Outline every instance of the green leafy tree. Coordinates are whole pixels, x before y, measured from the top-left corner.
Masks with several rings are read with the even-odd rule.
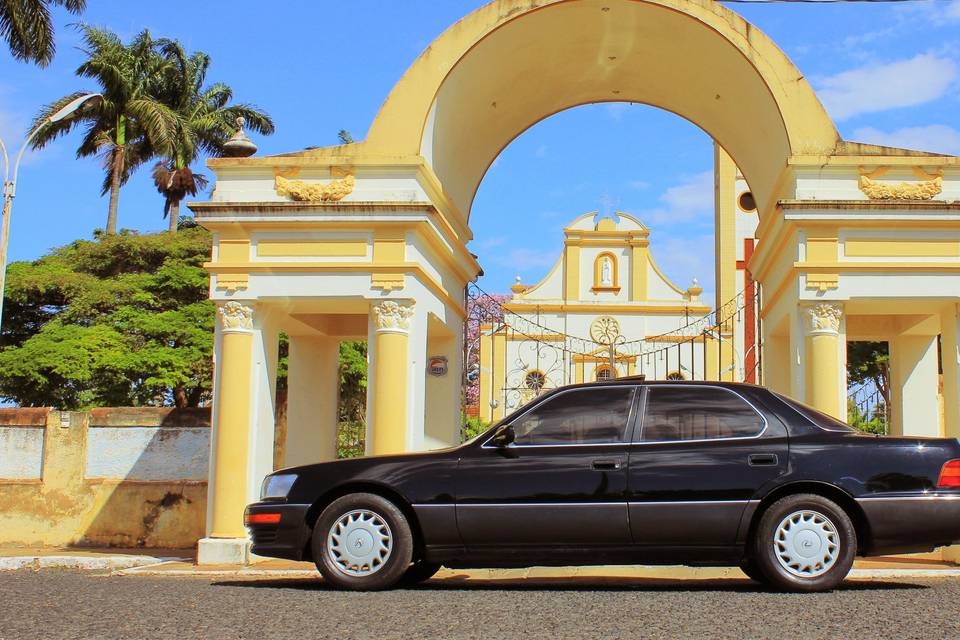
[[[211,59],[206,53],[198,52],[188,55],[178,41],[163,39],[158,46],[168,64],[158,96],[175,113],[175,122],[167,151],[160,154],[164,159],[153,168],[153,180],[158,191],[165,199],[164,214],[169,220],[169,232],[174,233],[178,229],[180,203],[188,195],[194,196],[208,185],[206,177],[192,171],[190,166],[203,153],[214,156],[222,155],[224,144],[236,130],[238,118],[244,118],[245,126],[264,135],[273,134],[275,127],[269,115],[254,106],[246,104],[229,105],[234,95],[229,85],[220,83],[204,86]]]
[[[167,233],[140,235],[127,232],[103,236],[94,241],[78,241],[55,250],[37,261],[11,263],[7,282],[0,362],[0,396],[23,406],[53,406],[63,409],[81,409],[93,406],[197,406],[210,401],[214,308],[207,298],[208,276],[201,266],[210,254],[211,238],[207,231],[198,227],[182,231],[172,239]]]
[[[888,343],[875,341],[853,341],[847,343],[847,374],[849,383],[858,384],[872,383],[880,393],[886,406],[890,406],[889,370],[890,360]]]
[[[124,44],[117,35],[106,29],[81,25],[86,59],[75,72],[78,76],[95,80],[103,97],[100,103],[72,118],[46,125],[33,141],[34,149],[41,148],[77,127],[84,126],[84,135],[77,152],[78,157],[98,156],[102,160],[105,174],[100,195],[110,194],[105,231],[110,235],[116,232],[119,191],[136,169],[151,158],[167,152],[174,133],[175,116],[172,110],[155,97],[160,82],[172,64],[158,52],[156,44],[148,31],[144,30],[134,37],[129,44]],[[51,115],[86,91],[81,91],[66,96],[44,107],[33,122],[38,127]]]
[[[70,13],[78,15],[84,11],[87,0],[0,0],[0,37],[6,41],[14,58],[23,61],[34,62],[41,66],[47,66],[52,60],[55,54],[54,29],[50,10],[50,6],[62,6]]]

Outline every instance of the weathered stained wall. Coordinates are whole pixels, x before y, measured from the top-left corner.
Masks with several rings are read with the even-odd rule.
[[[48,409],[0,409],[0,546],[105,546],[171,548],[192,547],[203,534],[205,525],[207,464],[209,445],[209,409],[124,408],[116,409],[96,409],[90,412],[61,412]]]

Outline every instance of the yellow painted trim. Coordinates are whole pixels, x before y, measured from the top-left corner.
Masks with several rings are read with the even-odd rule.
[[[580,300],[580,294],[581,249],[577,246],[564,246],[564,287],[563,294],[564,300]]]
[[[609,354],[605,355],[601,354],[595,355],[575,354],[572,359],[575,364],[592,363],[609,363]],[[630,355],[624,355],[620,354],[615,356],[615,362],[622,363],[627,363],[636,362],[638,356]]]
[[[882,257],[886,256],[899,257],[960,257],[960,240],[922,239],[901,240],[881,239],[847,238],[844,244],[844,255],[851,257]],[[818,262],[823,260],[812,258],[808,255],[808,260],[812,262]]]
[[[608,291],[619,292],[620,288],[619,281],[619,261],[617,256],[613,252],[605,251],[597,254],[594,261],[594,274],[592,291],[596,292],[603,291]],[[602,267],[601,262],[604,257],[610,257],[612,264],[612,286],[603,285],[601,282],[602,276]]]
[[[242,263],[250,260],[250,248],[251,244],[249,239],[228,239],[220,238],[217,244],[217,259],[219,262],[232,263]]]
[[[694,316],[707,314],[713,309],[708,306],[687,306],[679,305],[663,306],[630,304],[614,305],[563,303],[535,305],[541,312],[584,312],[607,313],[636,313],[659,314],[671,314],[688,313]],[[533,305],[525,304],[516,304],[506,303],[502,309],[516,313],[525,312],[529,313]]]
[[[648,292],[648,277],[649,247],[635,246],[631,250],[631,277],[630,300],[635,302],[647,300]]]
[[[253,273],[295,272],[316,273],[332,273],[341,272],[360,273],[413,274],[439,298],[449,306],[462,318],[467,317],[462,302],[452,297],[438,280],[419,264],[410,262],[374,264],[370,263],[300,262],[250,262],[252,263],[223,265],[218,263],[206,263],[202,266],[210,272],[218,275],[242,272]]]
[[[891,262],[826,262],[822,263],[812,262],[796,262],[792,265],[797,269],[804,272],[822,272],[827,271],[850,272],[921,272],[944,271],[960,271],[960,261],[954,262]]]
[[[542,342],[563,342],[565,338],[560,334],[533,334],[519,333],[513,330],[512,332],[509,327],[504,331],[508,341],[518,341],[534,340]]]
[[[493,399],[497,404],[492,413],[493,420],[498,420],[505,415],[505,403],[503,395],[503,387],[506,383],[506,342],[505,337],[501,334],[495,334],[493,337],[493,358]]]
[[[367,255],[368,242],[364,239],[352,240],[335,240],[331,239],[305,240],[286,239],[282,240],[258,240],[256,250],[259,257],[362,257]]]
[[[565,246],[604,248],[623,248],[635,246],[649,246],[649,241],[637,239],[623,240],[619,240],[613,239],[609,240],[591,239],[583,239],[569,238],[564,241]]]
[[[442,227],[438,229],[425,220],[376,220],[370,221],[348,220],[328,220],[318,221],[302,220],[278,222],[256,220],[239,222],[231,221],[201,220],[202,226],[223,235],[244,236],[248,239],[253,234],[260,231],[330,230],[335,231],[382,231],[393,232],[399,229],[415,232],[436,248],[442,259],[446,260],[465,281],[471,281],[481,270],[480,265],[463,243]],[[432,219],[439,222],[442,217],[429,204],[421,204],[419,208],[429,207]],[[460,259],[465,265],[460,265],[454,261],[455,257]],[[244,207],[243,203],[237,203],[239,208]]]

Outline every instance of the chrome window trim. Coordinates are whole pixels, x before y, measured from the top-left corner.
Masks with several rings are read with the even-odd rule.
[[[481,445],[481,449],[512,449],[547,448],[613,446],[628,446],[630,442],[632,422],[635,416],[636,406],[636,396],[639,390],[639,385],[629,385],[617,384],[615,385],[602,385],[572,388],[557,393],[530,407],[507,424],[511,425],[516,421],[521,419],[550,400],[557,398],[566,394],[588,390],[607,389],[620,389],[625,387],[630,389],[630,400],[628,414],[625,426],[625,439],[617,442],[556,444],[521,444],[511,443],[505,447],[487,446],[500,429],[496,429],[492,435]]]
[[[644,385],[648,390],[655,387],[663,387],[670,388],[681,387],[699,389],[705,388],[722,390],[732,394],[739,398],[749,406],[762,420],[763,427],[757,434],[750,436],[737,436],[718,438],[704,438],[680,440],[643,441],[643,423],[641,423],[638,438],[631,442],[630,445],[648,445],[714,442],[751,440],[761,438],[767,431],[769,424],[764,414],[751,402],[741,394],[727,387],[701,384],[697,385],[671,384],[660,384],[653,383]],[[650,399],[649,391],[644,403],[643,418],[645,420]]]

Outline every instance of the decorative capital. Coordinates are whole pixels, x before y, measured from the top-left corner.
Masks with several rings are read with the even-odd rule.
[[[236,301],[229,301],[218,306],[218,314],[220,319],[223,332],[246,332],[253,330],[253,315],[254,311],[253,307],[245,305]]]
[[[822,334],[839,334],[840,322],[842,315],[842,308],[840,304],[832,303],[819,303],[806,308],[809,323],[808,326],[808,331],[811,335]]]
[[[410,322],[414,312],[415,302],[411,301],[402,303],[396,301],[388,300],[373,305],[373,310],[377,325],[377,330],[381,332],[407,332],[410,327]]]

